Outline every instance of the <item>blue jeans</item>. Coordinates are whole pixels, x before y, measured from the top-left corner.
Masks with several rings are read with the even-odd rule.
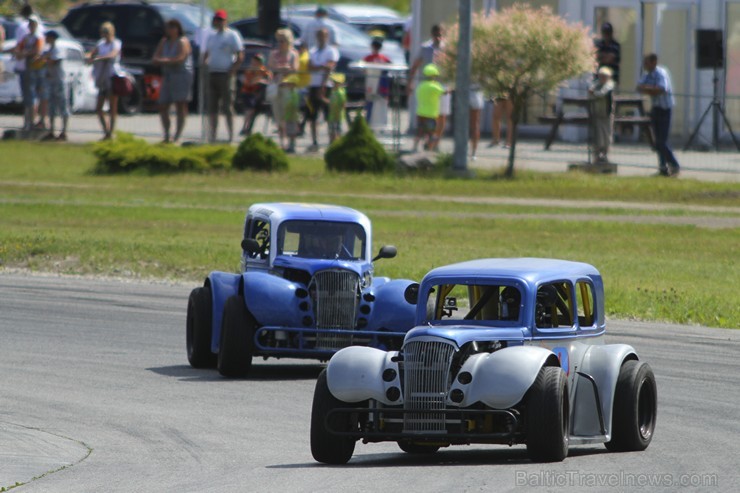
[[[654,107],[651,114],[655,137],[655,145],[659,160],[659,169],[661,173],[668,173],[669,164],[674,170],[678,170],[680,166],[668,144],[668,140],[671,121],[671,109],[666,109]]]

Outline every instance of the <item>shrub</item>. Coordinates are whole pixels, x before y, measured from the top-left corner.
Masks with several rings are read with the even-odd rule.
[[[233,152],[229,146],[201,146],[181,147],[169,145],[153,145],[128,133],[118,132],[115,139],[99,142],[93,145],[93,154],[98,158],[93,172],[102,174],[123,173],[142,171],[152,174],[184,172],[190,171],[201,172],[214,169],[222,169],[230,167]]]
[[[237,169],[248,169],[271,172],[276,171],[286,171],[288,168],[288,160],[285,153],[273,140],[266,138],[258,133],[248,137],[241,142],[232,160],[232,166]]]
[[[358,116],[354,121],[349,131],[330,145],[325,154],[324,159],[329,170],[344,172],[363,172],[382,173],[395,169],[395,161],[377,140],[362,116]]]

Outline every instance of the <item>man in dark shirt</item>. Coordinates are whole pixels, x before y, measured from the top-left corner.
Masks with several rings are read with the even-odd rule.
[[[595,45],[597,50],[597,60],[600,67],[605,66],[610,68],[613,74],[612,78],[617,85],[619,82],[619,70],[621,46],[613,37],[613,27],[609,22],[605,22],[601,28],[601,39],[595,41]]]

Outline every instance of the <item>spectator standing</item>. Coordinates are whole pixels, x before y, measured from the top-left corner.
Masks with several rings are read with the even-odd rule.
[[[302,33],[301,39],[302,43],[306,45],[309,51],[318,45],[317,34],[321,29],[326,29],[328,33],[328,44],[336,46],[340,44],[340,40],[337,30],[331,20],[328,19],[328,11],[322,6],[318,6],[315,12],[315,18],[308,24]]]
[[[93,75],[98,92],[96,107],[96,111],[104,133],[103,140],[111,139],[115,128],[118,109],[118,96],[114,94],[112,80],[114,76],[121,75],[120,62],[122,44],[120,40],[115,37],[115,26],[109,22],[104,22],[100,28],[101,38],[93,49],[87,56],[88,62],[93,64]],[[109,118],[107,122],[103,108],[107,100],[109,108]]]
[[[444,28],[440,25],[434,25],[431,29],[431,39],[422,44],[419,53],[411,67],[409,75],[409,83],[407,88],[410,95],[413,90],[414,78],[419,68],[428,66],[430,64],[435,64],[445,48],[444,33]],[[440,100],[439,114],[435,132],[437,142],[440,139],[446,126],[447,117],[451,111],[451,95],[448,93],[444,93]]]
[[[310,83],[311,76],[309,68],[310,58],[308,47],[301,39],[298,44],[297,50],[298,54],[298,70],[297,74],[298,78],[296,87],[300,90],[307,88]]]
[[[333,84],[333,88],[329,100],[329,105],[327,121],[329,129],[329,140],[330,144],[341,135],[341,123],[345,113],[347,98],[344,86],[347,77],[341,73],[333,73],[330,77]]]
[[[612,79],[612,70],[605,66],[600,68],[597,73],[597,78],[591,85],[588,90],[589,94],[592,98],[591,105],[591,112],[594,134],[594,148],[596,155],[597,162],[605,163],[608,162],[608,152],[612,137],[613,132],[612,95],[614,88],[614,82]]]
[[[484,106],[484,96],[479,84],[472,84],[470,87],[469,104],[470,108],[469,112],[470,128],[471,156],[471,160],[475,161],[477,158],[477,150],[480,137],[480,122],[481,112]]]
[[[431,150],[435,150],[437,141],[436,132],[436,127],[438,119],[440,106],[440,100],[447,90],[436,80],[439,75],[439,69],[433,64],[429,64],[424,67],[422,72],[426,79],[417,86],[415,95],[417,103],[416,111],[417,119],[417,132],[413,146],[413,152],[417,152],[419,143],[422,139],[426,139],[425,148]]]
[[[637,91],[650,96],[652,103],[651,116],[655,137],[655,146],[659,161],[659,176],[676,177],[680,172],[680,166],[668,144],[671,123],[672,109],[675,104],[670,76],[667,70],[663,67],[658,66],[658,56],[652,53],[645,56],[643,60],[643,68],[645,72],[638,83]]]
[[[317,120],[319,112],[323,112],[325,120],[327,119],[328,107],[327,103],[330,97],[331,85],[329,75],[334,69],[339,59],[339,52],[335,47],[328,44],[329,33],[326,27],[318,30],[316,34],[317,44],[310,52],[309,70],[311,71],[311,80],[309,86],[308,117],[310,123],[312,143],[308,150],[313,151],[318,150],[317,129]]]
[[[68,90],[65,79],[62,51],[56,45],[59,35],[55,30],[51,30],[46,33],[45,37],[47,46],[44,56],[46,64],[46,70],[49,99],[49,120],[50,126],[49,133],[41,140],[49,140],[66,141],[69,115]],[[58,136],[54,137],[55,127],[55,119],[57,115],[60,116],[62,123],[62,129]]]
[[[179,20],[171,19],[165,24],[165,35],[159,43],[153,58],[153,64],[161,66],[162,78],[159,99],[159,111],[164,133],[164,143],[170,142],[170,108],[173,103],[176,109],[176,129],[173,141],[177,142],[180,138],[184,128],[188,110],[188,105],[192,97],[193,75],[192,50],[190,43]]]
[[[379,70],[368,70],[366,73],[366,118],[371,127],[375,130],[384,128],[387,124],[388,97],[390,88],[390,80],[386,73]],[[390,64],[391,60],[381,52],[383,44],[382,39],[374,38],[371,44],[371,53],[363,58],[363,62],[378,64]]]
[[[244,109],[244,121],[240,135],[247,135],[249,132],[249,124],[258,108],[265,100],[266,87],[271,79],[271,75],[265,64],[264,58],[261,54],[257,53],[250,59],[250,64],[244,71],[244,78],[240,93],[243,103]]]
[[[277,48],[270,53],[268,64],[268,69],[273,75],[272,83],[273,87],[277,86],[277,92],[274,97],[269,98],[273,117],[278,127],[279,143],[281,147],[285,148],[286,129],[285,108],[288,88],[281,84],[284,78],[296,72],[299,66],[299,54],[293,47],[293,32],[289,29],[277,29],[276,34]]]
[[[513,104],[506,95],[501,94],[493,97],[494,106],[492,116],[492,140],[488,147],[490,148],[499,145],[501,138],[501,124],[504,118],[506,119],[506,141],[502,147],[506,148],[510,148],[513,138]]]
[[[299,77],[296,73],[283,77],[280,86],[284,99],[283,108],[283,122],[285,129],[285,133],[289,141],[289,146],[284,150],[288,153],[295,153],[295,140],[299,133],[300,103],[301,98],[299,90],[297,86],[299,82]]]
[[[615,86],[619,84],[619,72],[621,57],[621,45],[613,38],[613,27],[611,23],[606,22],[601,25],[601,39],[595,40],[595,46],[597,50],[597,61],[599,66],[606,66],[612,70],[612,76]]]
[[[43,56],[44,40],[42,35],[38,31],[38,16],[32,15],[28,21],[29,32],[20,41],[20,54],[24,58],[28,79],[28,99],[24,98],[25,113],[28,117],[28,121],[36,129],[45,129],[48,103],[45,63]],[[33,122],[37,112],[39,119],[34,125]]]
[[[27,69],[26,59],[20,54],[21,42],[29,33],[29,20],[33,13],[32,7],[28,4],[24,4],[19,11],[19,15],[22,20],[18,24],[15,31],[15,37],[17,44],[12,50],[16,59],[14,70],[17,74],[24,103],[30,98],[30,81]],[[24,110],[24,129],[30,130],[33,125],[34,115],[28,115]],[[43,24],[37,17],[37,34],[43,37],[44,29]],[[33,109],[35,115],[36,106],[34,104]]]
[[[225,116],[228,132],[228,143],[233,141],[233,97],[235,76],[244,58],[242,38],[238,32],[229,28],[226,24],[227,12],[221,8],[214,13],[213,24],[214,31],[208,37],[204,59],[205,64],[208,70],[208,102],[209,124],[209,142],[215,142],[217,133],[219,107]]]

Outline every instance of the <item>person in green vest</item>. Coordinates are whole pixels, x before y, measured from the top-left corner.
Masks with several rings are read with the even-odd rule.
[[[284,111],[285,132],[289,141],[289,146],[284,150],[288,153],[296,153],[295,146],[296,138],[299,133],[300,111],[300,94],[297,88],[300,81],[298,74],[292,74],[283,78],[280,84],[281,89],[281,96],[283,97]]]
[[[327,119],[329,130],[329,137],[330,143],[334,142],[341,134],[341,123],[345,110],[347,99],[345,87],[344,87],[346,79],[345,75],[341,73],[333,73],[330,78],[334,86],[329,99],[329,110]]]
[[[414,140],[413,151],[417,153],[419,141],[426,140],[424,148],[432,151],[436,149],[438,140],[435,132],[437,119],[440,113],[440,101],[442,96],[447,92],[443,85],[437,81],[440,73],[438,68],[433,64],[427,64],[423,69],[423,73],[425,80],[418,85],[416,89],[416,96],[417,106],[416,110],[417,122],[417,133]]]

